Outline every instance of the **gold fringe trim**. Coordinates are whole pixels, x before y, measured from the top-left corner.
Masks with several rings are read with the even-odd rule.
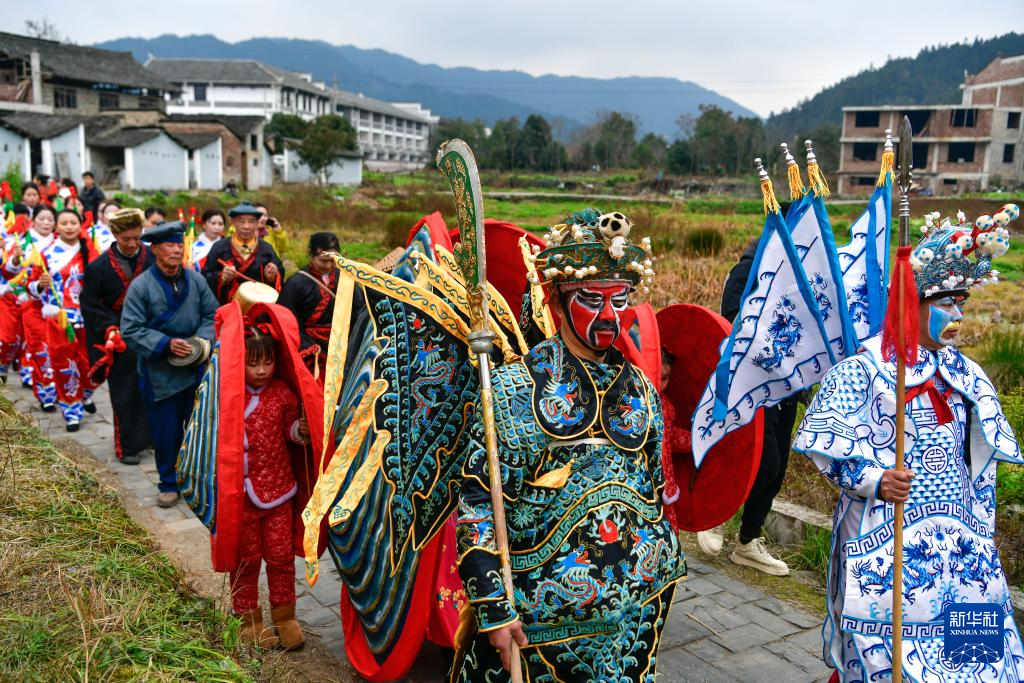
[[[827,182],[817,163],[809,163],[807,169],[810,186],[815,195],[819,197],[830,197],[830,190]]]
[[[894,152],[891,150],[885,150],[882,156],[880,172],[878,177],[877,186],[881,187],[892,180],[894,173]]]
[[[794,200],[798,199],[805,194],[807,190],[804,185],[800,174],[800,170],[797,164],[793,163],[788,165],[788,180],[790,195],[790,199]]]
[[[761,181],[761,189],[763,197],[763,207],[766,216],[772,213],[778,213],[780,210],[780,206],[774,192],[770,178],[766,178]]]

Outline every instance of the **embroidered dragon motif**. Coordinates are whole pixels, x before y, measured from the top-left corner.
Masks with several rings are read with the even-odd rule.
[[[557,559],[552,568],[552,579],[546,579],[540,582],[534,591],[534,599],[522,604],[535,615],[540,615],[547,607],[561,608],[567,605],[573,605],[573,611],[578,617],[584,614],[583,607],[602,598],[605,592],[605,582],[590,576],[590,570],[594,567],[589,558],[589,554],[582,545]]]
[[[802,340],[802,324],[798,318],[791,313],[797,308],[789,296],[783,296],[776,305],[776,309],[773,313],[765,334],[766,345],[762,347],[762,351],[753,358],[753,362],[767,372],[776,369],[781,366],[783,360],[794,356],[793,348]]]

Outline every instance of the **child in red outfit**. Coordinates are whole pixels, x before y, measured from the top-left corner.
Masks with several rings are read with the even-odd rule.
[[[664,425],[662,453],[662,465],[665,482],[662,494],[662,499],[665,516],[670,522],[675,530],[679,530],[674,503],[678,500],[680,492],[675,476],[673,458],[675,453],[691,451],[691,432],[678,425],[674,406],[665,393],[669,383],[673,359],[666,351],[662,350],[661,379],[661,397]]]
[[[285,382],[274,378],[276,363],[276,348],[274,338],[255,327],[246,329],[246,404],[244,412],[244,487],[246,495],[242,518],[240,564],[230,575],[234,611],[243,617],[243,637],[263,647],[280,644],[289,650],[301,647],[305,640],[295,618],[295,583],[292,500],[298,489],[286,440],[301,445],[308,437],[306,422],[300,418],[298,399]],[[277,637],[269,629],[265,631],[258,599],[258,583],[261,561],[266,561],[270,606]]]

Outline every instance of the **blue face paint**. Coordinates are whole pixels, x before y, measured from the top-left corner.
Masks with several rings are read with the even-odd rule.
[[[955,324],[958,329],[962,317],[961,302],[952,297],[944,297],[930,304],[928,318],[928,335],[933,341],[941,346],[952,345],[956,335],[952,334],[944,339],[943,334],[950,326]]]

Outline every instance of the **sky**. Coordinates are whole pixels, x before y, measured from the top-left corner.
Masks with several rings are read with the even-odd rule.
[[[229,42],[265,36],[311,39],[396,52],[421,62],[486,69],[518,69],[534,75],[553,74],[607,78],[621,76],[666,76],[692,81],[732,98],[763,116],[792,106],[829,85],[872,65],[879,66],[890,56],[913,56],[923,47],[1024,30],[1024,0],[931,0],[927,3],[818,0],[703,0],[629,0],[437,0],[433,2],[398,0],[227,0],[176,0],[162,3],[133,0],[94,0],[90,2],[35,0],[4,7],[0,30],[22,33],[27,20],[48,19],[64,37],[82,45],[120,37],[153,37],[164,33],[189,34],[211,33]]]

